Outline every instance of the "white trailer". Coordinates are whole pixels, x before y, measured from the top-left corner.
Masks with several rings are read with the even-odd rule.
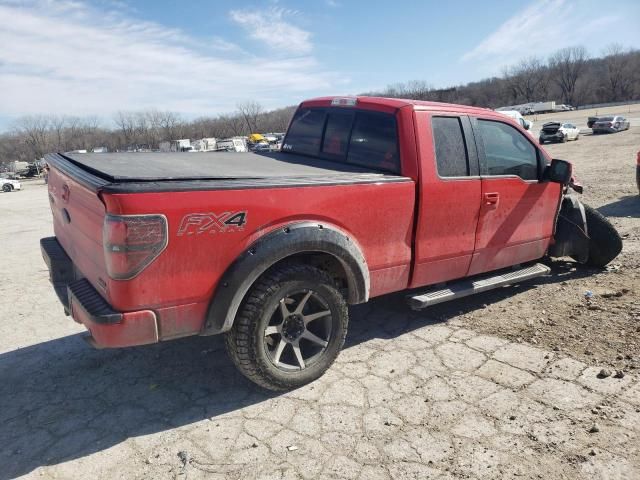
[[[546,102],[536,102],[532,104],[532,109],[534,113],[550,113],[555,111],[556,107],[555,101],[548,101]]]

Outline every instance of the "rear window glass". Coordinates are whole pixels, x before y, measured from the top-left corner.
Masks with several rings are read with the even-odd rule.
[[[435,147],[436,161],[438,174],[442,177],[457,177],[469,175],[467,153],[461,123],[459,117],[432,117],[432,125]]]
[[[397,131],[395,117],[391,115],[359,112],[356,116],[350,143],[348,155],[348,162],[357,165],[396,172],[400,172],[400,165],[397,140]]]
[[[283,151],[303,154],[377,170],[399,173],[400,169],[396,121],[394,116],[390,114],[333,108],[325,109],[300,109],[294,117],[282,147]]]
[[[295,115],[293,119],[287,135],[287,140],[283,146],[283,150],[292,150],[299,153],[312,155],[318,153],[326,116],[324,110],[312,109],[300,109]]]
[[[614,119],[614,117],[601,117],[597,120],[600,121],[613,121]]]
[[[342,157],[346,155],[353,114],[341,113],[328,113],[326,126],[322,148],[322,152],[331,155]]]

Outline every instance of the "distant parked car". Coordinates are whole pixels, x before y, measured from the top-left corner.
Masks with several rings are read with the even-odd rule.
[[[592,127],[593,133],[614,133],[630,129],[630,121],[621,116],[609,116],[607,117],[601,117],[594,123]]]
[[[595,116],[590,116],[592,117],[588,117],[587,126],[588,128],[592,128],[592,127],[599,119],[599,117]]]
[[[497,110],[497,112],[513,119],[518,123],[526,130],[530,133],[533,126],[533,122],[531,122],[523,118],[522,114],[518,111],[514,110]]]
[[[539,143],[543,144],[547,142],[561,142],[563,143],[569,140],[579,140],[579,129],[574,125],[570,123],[548,122],[543,125],[539,138]]]
[[[15,190],[21,190],[21,183],[17,180],[15,180],[7,178],[0,178],[0,184],[2,191],[7,193],[11,192]]]

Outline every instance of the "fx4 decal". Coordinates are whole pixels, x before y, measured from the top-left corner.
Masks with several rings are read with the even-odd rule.
[[[212,234],[217,232],[224,233],[243,230],[247,220],[247,211],[238,211],[240,212],[208,213],[193,213],[185,215],[182,219],[177,234],[178,236],[208,233]]]

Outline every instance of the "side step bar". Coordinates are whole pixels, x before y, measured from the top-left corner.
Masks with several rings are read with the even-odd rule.
[[[471,279],[465,279],[450,283],[443,288],[431,290],[427,292],[406,297],[409,305],[413,310],[419,310],[440,303],[468,296],[474,294],[479,293],[507,285],[517,283],[550,273],[550,268],[545,265],[539,263],[528,267],[510,271],[500,274],[491,274]]]

